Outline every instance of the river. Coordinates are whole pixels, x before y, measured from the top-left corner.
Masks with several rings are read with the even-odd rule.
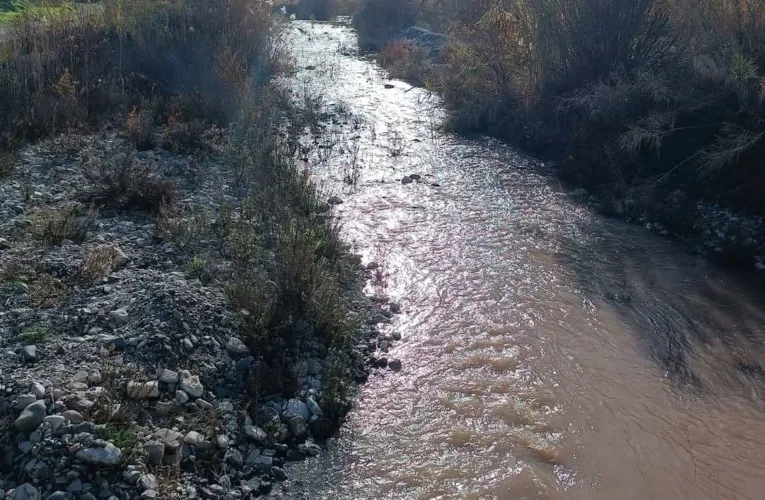
[[[362,388],[345,425],[321,458],[290,466],[289,497],[319,499],[765,499],[765,384],[763,336],[765,305],[758,291],[739,278],[686,253],[678,244],[630,224],[601,216],[574,201],[543,165],[494,140],[464,138],[438,131],[444,115],[436,97],[403,82],[390,81],[374,63],[357,56],[355,34],[347,26],[293,21],[286,40],[299,66],[290,83],[299,94],[321,95],[328,112],[318,160],[308,165],[316,182],[345,201],[336,210],[346,238],[367,261],[382,265],[369,293],[385,293],[404,309],[383,331],[403,336],[387,356],[403,361],[402,371],[378,371]],[[403,185],[402,176],[420,174],[420,181]]]

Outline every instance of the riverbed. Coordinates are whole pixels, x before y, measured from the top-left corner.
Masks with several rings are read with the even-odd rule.
[[[439,131],[445,115],[436,96],[402,82],[392,81],[371,61],[358,57],[354,32],[348,26],[294,21],[286,34],[298,68],[290,83],[297,95],[321,96],[326,113],[323,134],[306,166],[322,189],[344,201],[334,208],[345,237],[366,262],[380,265],[369,285],[370,294],[383,294],[402,305],[402,313],[381,331],[402,336],[386,356],[402,360],[402,371],[379,370],[364,387],[337,438],[328,443],[324,458],[290,466],[289,497],[319,499],[485,499],[761,499],[765,490],[765,348],[765,301],[746,281],[685,252],[680,245],[634,225],[598,215],[571,197],[542,164],[495,140],[464,138]]]

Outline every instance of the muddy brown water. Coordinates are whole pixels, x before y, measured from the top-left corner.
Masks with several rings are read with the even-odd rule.
[[[380,372],[361,388],[357,402],[339,436],[329,443],[324,458],[290,466],[289,497],[320,499],[489,499],[765,499],[765,375],[762,370],[765,306],[757,291],[738,278],[685,253],[680,246],[633,225],[601,217],[571,200],[545,167],[492,140],[462,138],[436,131],[444,116],[436,98],[403,82],[389,82],[375,64],[356,56],[354,33],[346,26],[298,22],[290,24],[287,40],[300,69],[290,83],[299,94],[321,95],[330,114],[318,156],[308,164],[316,181],[345,201],[337,210],[345,236],[368,261],[380,262],[383,270],[370,285],[370,292],[384,293],[403,305],[403,313],[383,329],[403,336],[388,355],[403,360],[401,372]],[[421,174],[421,181],[405,185],[399,180],[409,174]]]

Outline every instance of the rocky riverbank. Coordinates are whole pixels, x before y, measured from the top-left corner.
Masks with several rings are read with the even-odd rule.
[[[276,187],[265,178],[244,184],[242,174],[225,154],[177,154],[162,148],[136,152],[122,133],[108,132],[95,135],[68,135],[24,148],[13,162],[11,174],[0,182],[0,380],[1,453],[0,499],[249,498],[279,490],[274,484],[285,479],[284,463],[321,455],[321,443],[332,435],[348,406],[354,381],[364,381],[370,368],[399,369],[375,352],[386,351],[392,339],[375,337],[375,326],[397,312],[397,305],[366,298],[362,291],[368,270],[344,248],[334,257],[344,270],[342,279],[324,278],[323,285],[334,288],[312,295],[314,306],[320,297],[332,297],[317,306],[335,308],[331,311],[292,307],[289,317],[270,318],[287,307],[267,291],[248,289],[252,308],[242,308],[243,285],[270,287],[278,299],[290,283],[280,271],[296,247],[266,243],[275,228],[285,231],[272,206],[246,192],[279,192],[296,179],[280,177],[284,185]],[[136,196],[166,191],[173,202],[151,207],[119,202],[104,195],[105,172],[119,172],[126,165],[121,182],[144,175]],[[331,212],[311,215],[313,207],[281,206],[289,221],[313,221],[314,227],[301,227],[301,231],[323,232],[333,218]],[[263,282],[236,279],[248,270],[264,274]],[[269,303],[269,327],[263,326],[264,311],[250,310]],[[348,329],[341,336],[333,335],[339,324]],[[316,202],[322,212],[330,205]],[[329,312],[340,319],[325,320]]]

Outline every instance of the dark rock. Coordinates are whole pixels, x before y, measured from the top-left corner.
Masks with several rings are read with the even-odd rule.
[[[285,471],[280,467],[272,467],[271,470],[271,474],[274,478],[275,480],[279,481],[283,481],[287,479],[287,475]]]
[[[310,424],[311,433],[314,439],[322,441],[327,439],[331,437],[335,433],[336,429],[335,423],[331,419],[327,418],[319,418]]]

